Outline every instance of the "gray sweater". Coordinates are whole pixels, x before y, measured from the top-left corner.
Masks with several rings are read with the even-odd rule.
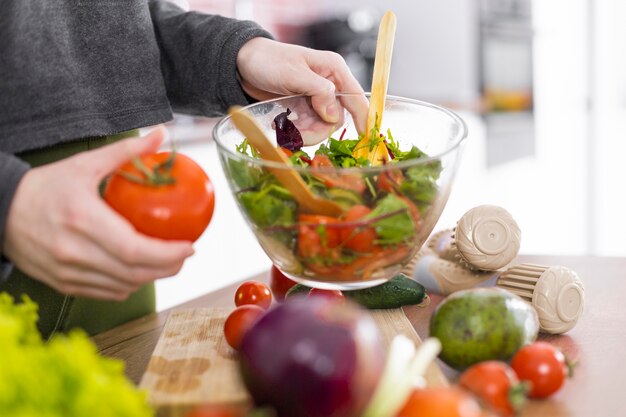
[[[1,0],[0,5],[0,257],[8,210],[17,184],[30,167],[14,155],[21,152],[43,148],[84,137],[102,136],[171,120],[172,111],[196,115],[215,116],[223,113],[230,105],[247,103],[246,98],[237,80],[236,56],[242,45],[253,37],[271,36],[254,23],[195,13],[187,13],[165,0]]]

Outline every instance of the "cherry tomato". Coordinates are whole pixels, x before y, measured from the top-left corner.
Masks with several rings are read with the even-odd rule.
[[[180,153],[163,152],[143,156],[136,162],[128,162],[111,175],[104,192],[104,199],[111,207],[130,222],[138,232],[161,239],[194,241],[198,239],[208,225],[212,217],[214,208],[214,190],[210,179],[200,166],[191,159]],[[151,175],[147,175],[135,165],[140,163]]]
[[[296,284],[296,282],[290,279],[283,274],[276,266],[272,265],[270,272],[270,285],[271,291],[274,297],[278,301],[283,301],[288,290]]]
[[[319,172],[314,172],[314,175],[322,180],[328,188],[342,188],[354,191],[360,194],[364,192],[366,187],[365,183],[361,175],[356,173],[350,173],[326,172],[323,171]],[[330,159],[326,155],[320,154],[319,155],[315,155],[311,162],[311,169],[319,168],[332,167],[335,169]]]
[[[262,282],[254,281],[246,281],[240,285],[236,291],[234,301],[237,306],[252,304],[257,305],[264,309],[268,309],[270,307],[272,299],[272,294],[268,286]]]
[[[365,225],[366,226],[346,226],[339,229],[341,240],[346,247],[356,252],[367,253],[374,251],[377,247],[375,243],[376,237],[376,233],[373,227]],[[364,218],[371,213],[371,209],[362,205],[355,205],[346,212],[344,219],[347,222],[354,222]]]
[[[249,304],[240,306],[233,310],[227,318],[224,325],[224,333],[227,343],[237,351],[245,334],[264,313],[264,309],[256,305]]]
[[[280,149],[283,153],[283,154],[289,158],[290,157],[293,155],[293,152],[290,150],[286,148],[282,147],[280,147]]]
[[[339,290],[331,290],[315,288],[312,288],[307,295],[310,297],[324,297],[336,301],[345,301],[345,297],[343,293]]]
[[[407,401],[396,417],[480,417],[483,415],[479,405],[475,399],[467,393],[457,388],[443,387],[438,388],[414,389],[410,395]]]
[[[306,258],[325,257],[338,258],[341,249],[336,247],[341,243],[338,227],[324,227],[324,225],[337,224],[339,220],[333,217],[318,215],[300,215],[298,219],[301,224],[299,226],[298,240],[297,244],[298,248],[298,255]]]
[[[511,366],[514,370],[520,380],[527,381],[531,384],[529,394],[530,397],[537,398],[544,398],[551,395],[560,389],[568,375],[568,368],[566,358],[562,352],[552,345],[546,342],[536,342],[522,348],[516,353],[511,362]]]
[[[404,176],[400,170],[386,170],[379,175],[378,180],[378,188],[389,193],[394,191],[394,187],[396,187],[404,181]]]
[[[520,409],[524,402],[525,398],[525,387],[519,384],[517,376],[511,367],[504,362],[496,361],[486,361],[477,364],[464,371],[459,380],[459,385],[475,394],[486,405],[503,416],[512,416]]]

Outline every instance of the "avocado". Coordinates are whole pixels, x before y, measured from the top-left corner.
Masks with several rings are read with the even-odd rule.
[[[498,288],[476,288],[457,292],[449,296],[440,303],[430,318],[430,336],[438,338],[442,344],[441,359],[450,366],[460,370],[485,360],[509,360],[520,348],[536,339],[539,327],[538,317],[534,309],[515,294]]]
[[[385,283],[374,287],[357,290],[344,291],[345,297],[369,309],[386,309],[399,308],[406,305],[412,305],[419,304],[427,299],[425,288],[420,284],[403,274],[398,274]],[[290,289],[286,295],[286,299],[298,295],[307,295],[311,288],[301,284],[297,284]]]

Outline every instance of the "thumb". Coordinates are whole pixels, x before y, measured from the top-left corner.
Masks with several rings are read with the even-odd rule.
[[[335,85],[331,80],[324,78],[311,70],[302,75],[299,81],[299,89],[302,90],[297,92],[311,97],[311,103],[314,109],[326,123],[337,123],[340,119],[340,112],[341,108],[335,96]]]
[[[101,179],[113,171],[126,162],[137,156],[143,155],[157,151],[167,132],[165,128],[161,125],[144,137],[126,139],[118,142],[86,153],[83,157],[88,157],[92,168],[92,172],[97,179]]]

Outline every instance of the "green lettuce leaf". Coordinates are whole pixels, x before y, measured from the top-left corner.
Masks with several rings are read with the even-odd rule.
[[[378,202],[373,210],[367,217],[371,218],[393,213],[398,212],[397,214],[378,220],[373,223],[378,237],[377,243],[383,245],[399,244],[411,240],[415,234],[415,226],[414,221],[410,214],[409,206],[405,201],[393,194],[389,194]]]
[[[0,416],[25,417],[76,417],[80,416],[101,417],[144,417],[153,416],[154,412],[148,404],[146,394],[138,390],[124,375],[124,364],[120,361],[99,356],[93,342],[81,331],[74,331],[68,335],[55,336],[49,343],[43,341],[36,328],[38,306],[25,296],[21,304],[15,304],[9,295],[3,292],[0,296]]]

